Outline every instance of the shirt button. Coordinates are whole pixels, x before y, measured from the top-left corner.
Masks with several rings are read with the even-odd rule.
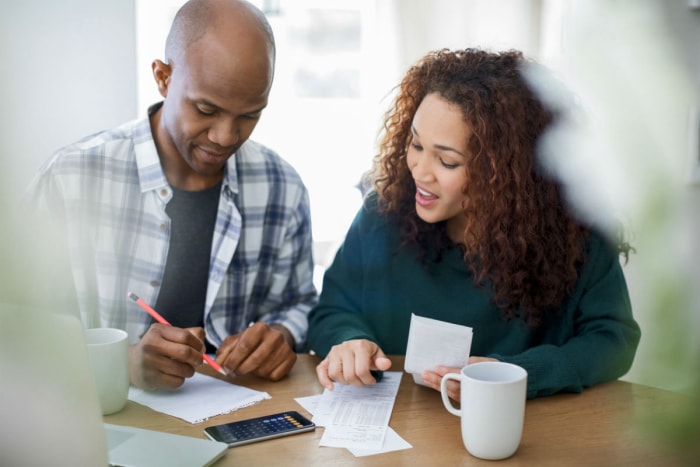
[[[150,283],[151,286],[153,287],[157,287],[159,285],[159,281],[155,280],[152,280]]]
[[[161,188],[160,195],[164,197],[168,195],[168,190],[164,188],[162,190]]]
[[[165,224],[161,224],[159,228],[160,228],[160,230],[164,232],[166,231],[168,227],[167,228],[167,224],[163,223]]]

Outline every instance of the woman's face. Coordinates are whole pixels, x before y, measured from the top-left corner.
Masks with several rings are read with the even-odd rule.
[[[464,120],[460,109],[434,92],[426,96],[420,104],[413,119],[412,126],[412,140],[407,153],[407,163],[416,185],[415,203],[418,216],[427,223],[447,222],[447,233],[453,241],[462,243],[465,221],[461,205],[466,198],[462,190],[467,181],[465,166],[468,155],[468,144],[471,134],[471,128]]]

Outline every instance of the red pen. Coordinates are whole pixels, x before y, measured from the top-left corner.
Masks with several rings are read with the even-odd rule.
[[[163,324],[170,325],[170,323],[166,320],[155,310],[151,307],[144,301],[132,292],[128,292],[128,297],[134,301],[158,322]],[[227,374],[217,362],[212,359],[204,352],[202,355],[205,362],[209,364],[213,368],[220,373],[225,376],[227,376]]]

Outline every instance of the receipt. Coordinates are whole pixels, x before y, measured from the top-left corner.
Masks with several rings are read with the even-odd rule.
[[[461,368],[466,365],[470,352],[472,337],[472,328],[465,326],[419,316],[412,313],[404,367],[405,371],[412,374],[415,383],[425,385],[420,374],[425,370],[432,370],[439,365]]]
[[[313,420],[316,425],[326,427],[320,442],[320,446],[355,448],[360,448],[378,450],[382,448],[392,410],[401,379],[402,372],[385,372],[381,381],[375,384],[359,387],[334,383],[333,391],[325,390],[315,409]]]

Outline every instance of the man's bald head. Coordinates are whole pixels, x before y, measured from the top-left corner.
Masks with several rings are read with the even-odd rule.
[[[250,27],[257,28],[265,35],[273,57],[275,49],[273,32],[263,13],[253,5],[244,0],[189,0],[180,8],[175,17],[166,41],[165,52],[165,60],[169,63],[176,60],[193,44],[203,37],[207,31],[220,27],[227,28],[236,28],[246,25]]]
[[[166,44],[166,63],[157,59],[152,62],[153,75],[163,100],[161,105],[151,116],[151,123],[166,176],[171,184],[185,190],[196,191],[211,187],[222,179],[227,161],[250,136],[267,104],[274,74],[275,47],[271,30],[262,12],[244,0],[190,0],[178,11]]]

